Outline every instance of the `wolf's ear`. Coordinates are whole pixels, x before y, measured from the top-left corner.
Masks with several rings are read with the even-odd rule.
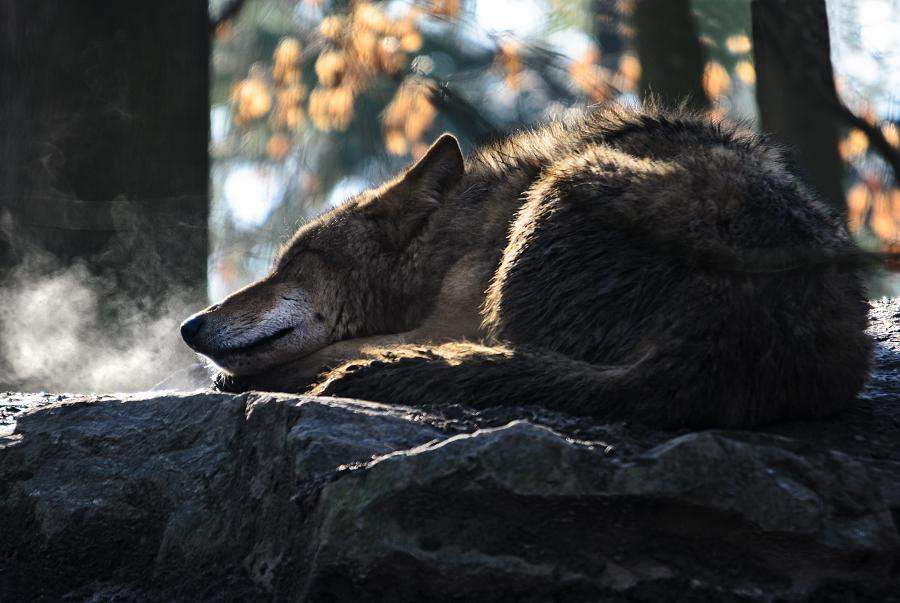
[[[378,224],[388,246],[397,249],[402,248],[416,234],[432,211],[439,207],[448,188],[461,180],[465,171],[464,159],[457,139],[449,134],[443,134],[418,161],[396,180],[388,185],[386,189],[368,205],[366,215]]]
[[[420,159],[403,175],[402,180],[410,186],[420,195],[438,201],[444,190],[459,181],[464,173],[464,159],[457,139],[449,133],[445,133],[436,141],[432,145]]]

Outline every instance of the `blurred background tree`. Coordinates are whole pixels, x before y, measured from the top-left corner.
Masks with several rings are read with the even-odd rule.
[[[193,289],[204,275],[203,264],[184,255],[206,247],[208,99],[208,22],[206,2],[158,2],[151,7],[126,5],[110,0],[49,0],[39,3],[21,0],[0,3],[0,215],[6,224],[0,231],[0,269],[9,266],[27,248],[13,243],[25,239],[64,262],[92,257],[123,241],[109,240],[138,230],[137,221],[155,220],[168,225],[143,229],[154,258],[144,258],[143,280],[118,279],[122,289],[137,289],[132,297],[152,307],[175,289]],[[196,242],[195,248],[173,253],[173,243]]]

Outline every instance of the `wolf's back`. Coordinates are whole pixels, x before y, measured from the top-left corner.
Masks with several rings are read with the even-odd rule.
[[[843,407],[862,388],[869,371],[872,344],[865,332],[868,308],[854,262],[856,251],[837,214],[820,203],[782,150],[748,131],[650,110],[602,112],[563,133],[562,153],[534,182],[512,228],[509,243],[486,298],[485,323],[493,348],[464,344],[388,350],[378,359],[338,369],[316,390],[321,393],[416,405],[449,402],[479,407],[504,404],[536,404],[575,413],[636,420],[664,426],[732,426],[828,416]]]

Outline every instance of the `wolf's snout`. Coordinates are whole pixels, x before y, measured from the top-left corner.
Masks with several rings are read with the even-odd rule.
[[[181,325],[180,330],[182,337],[187,344],[192,344],[197,335],[204,325],[206,321],[201,316],[195,316],[188,319]]]

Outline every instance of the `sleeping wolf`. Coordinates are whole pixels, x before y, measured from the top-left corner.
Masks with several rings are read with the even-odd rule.
[[[854,265],[857,252],[838,215],[820,202],[783,150],[742,128],[652,108],[606,107],[571,123],[557,123],[489,144],[464,159],[454,137],[444,134],[415,165],[395,180],[360,195],[301,228],[280,253],[269,275],[187,320],[181,327],[186,343],[221,367],[220,388],[232,391],[255,389],[354,397],[412,405],[458,403],[472,407],[531,404],[608,419],[628,419],[664,427],[746,426],[790,419],[814,419],[835,413],[856,396],[869,373],[872,344],[865,332],[868,306]]]

